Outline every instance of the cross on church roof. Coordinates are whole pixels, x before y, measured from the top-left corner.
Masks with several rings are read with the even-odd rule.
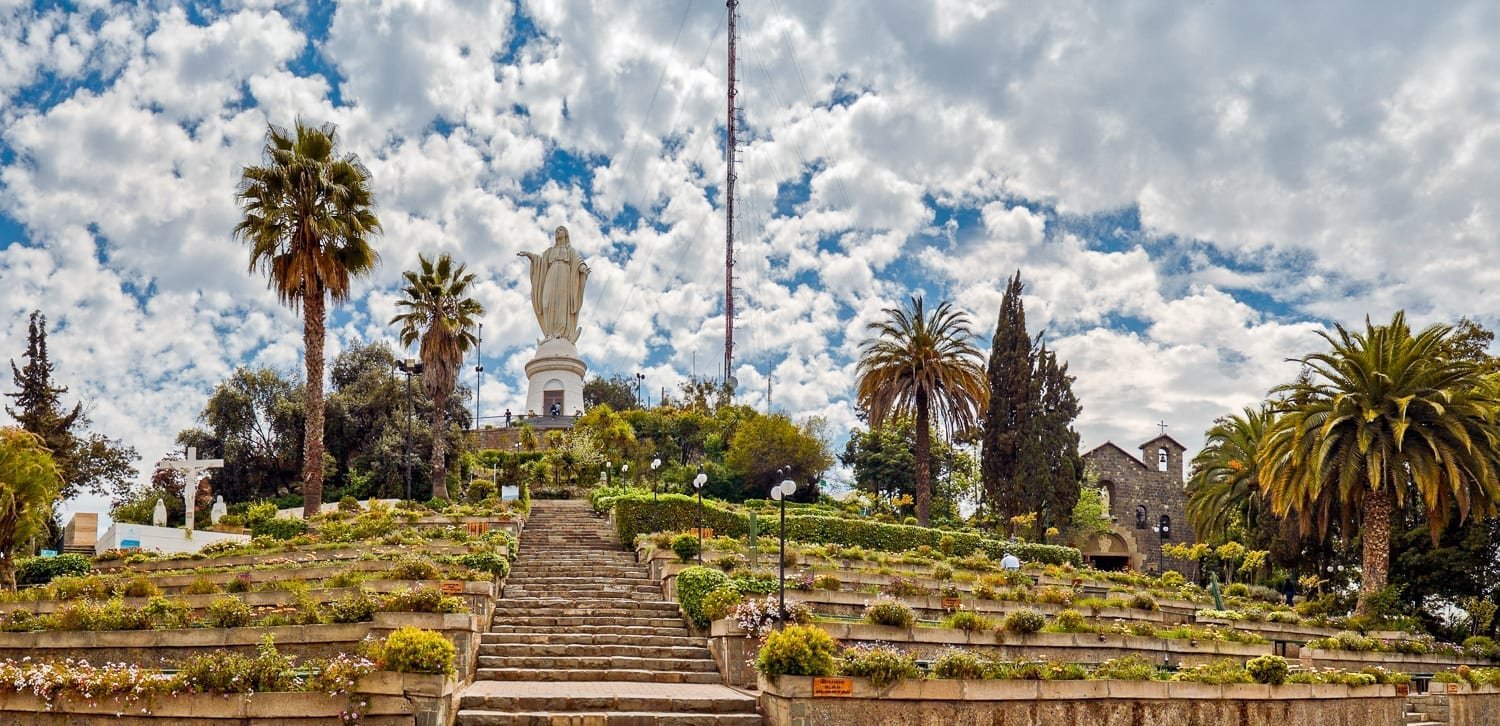
[[[1166,431],[1168,427],[1164,420],[1156,425],[1160,428],[1160,435],[1165,435]]]

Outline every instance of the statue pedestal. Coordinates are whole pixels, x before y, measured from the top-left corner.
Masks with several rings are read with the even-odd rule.
[[[554,402],[558,403],[560,416],[570,416],[584,408],[583,395],[583,377],[587,369],[586,364],[581,360],[573,343],[565,338],[551,338],[542,343],[533,359],[524,366],[528,379],[527,413],[542,416],[551,416],[551,407]]]

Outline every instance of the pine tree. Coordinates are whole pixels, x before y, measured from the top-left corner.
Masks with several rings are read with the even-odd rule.
[[[33,311],[29,320],[25,366],[18,368],[12,359],[11,366],[17,392],[4,394],[15,401],[15,408],[7,406],[5,410],[23,429],[38,436],[50,451],[60,473],[66,474],[71,468],[70,455],[77,447],[77,440],[72,431],[82,415],[81,403],[69,410],[65,410],[60,397],[68,391],[67,387],[53,385],[51,377],[54,367],[48,356],[46,335],[46,318],[38,311]]]
[[[62,480],[60,499],[66,499],[84,490],[116,494],[129,489],[137,474],[132,463],[139,457],[134,449],[99,434],[84,433],[89,423],[81,403],[68,409],[61,400],[68,387],[53,384],[54,365],[48,356],[46,318],[38,311],[32,311],[29,322],[25,365],[19,368],[12,359],[11,366],[17,392],[4,394],[15,401],[15,407],[8,406],[4,409],[24,430],[36,435],[50,451],[52,459]]]

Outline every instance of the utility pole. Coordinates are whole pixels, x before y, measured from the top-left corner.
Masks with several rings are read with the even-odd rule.
[[[774,375],[768,372],[767,377],[766,404],[766,414],[770,415],[772,411],[772,388]]]
[[[482,383],[482,374],[484,370],[482,363],[482,333],[483,325],[481,321],[478,325],[478,329],[476,349],[476,364],[475,368],[476,376],[476,385],[474,395],[474,410],[473,429],[477,432],[480,428],[480,390]]]
[[[736,131],[736,107],[737,93],[736,84],[737,0],[726,0],[728,18],[726,128],[726,153],[725,217],[726,225],[725,269],[725,334],[723,374],[726,383],[733,374],[735,311],[734,278],[734,214],[737,146]]]

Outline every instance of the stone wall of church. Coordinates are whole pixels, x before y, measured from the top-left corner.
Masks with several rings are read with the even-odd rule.
[[[1164,565],[1160,539],[1154,529],[1163,513],[1170,518],[1170,538],[1167,543],[1194,542],[1194,536],[1184,514],[1186,501],[1183,476],[1183,450],[1168,439],[1163,445],[1155,441],[1148,444],[1149,466],[1111,443],[1101,446],[1085,454],[1085,459],[1097,473],[1099,484],[1106,485],[1110,496],[1110,511],[1120,529],[1133,538],[1136,549],[1144,555],[1143,561],[1136,566],[1146,571],[1174,569],[1191,578],[1197,574],[1197,563],[1166,558]],[[1158,448],[1167,448],[1167,471],[1159,471],[1157,465]],[[1144,527],[1138,526],[1137,507],[1144,507],[1145,514]]]

